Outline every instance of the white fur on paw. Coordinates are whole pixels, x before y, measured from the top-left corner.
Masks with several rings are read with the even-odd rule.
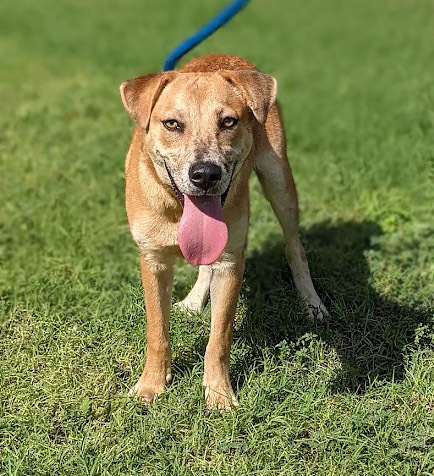
[[[225,412],[230,411],[239,406],[238,401],[231,387],[224,390],[222,387],[218,390],[212,390],[209,386],[205,384],[204,386],[205,392],[205,396],[206,404],[209,409],[217,409],[218,411]]]
[[[189,311],[199,313],[203,310],[204,307],[201,302],[198,302],[187,298],[179,302],[174,305],[175,308],[184,311]]]
[[[307,310],[309,319],[314,320],[318,320],[320,321],[326,318],[330,317],[330,315],[323,303],[320,301],[319,303],[315,305],[311,303],[306,303]]]

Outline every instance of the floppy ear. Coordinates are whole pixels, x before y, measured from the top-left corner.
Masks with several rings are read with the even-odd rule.
[[[176,73],[170,72],[159,74],[150,74],[126,81],[120,85],[120,93],[124,107],[134,120],[145,129],[148,131],[151,113],[160,95],[164,88]]]
[[[261,73],[256,71],[219,71],[220,74],[231,84],[236,88],[243,97],[259,123],[265,123],[269,111],[276,99],[277,89],[277,82],[275,78],[270,75]]]

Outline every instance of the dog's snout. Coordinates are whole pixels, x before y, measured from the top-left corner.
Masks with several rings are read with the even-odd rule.
[[[190,180],[194,185],[203,190],[207,190],[214,186],[222,177],[222,172],[221,168],[217,165],[210,162],[196,162],[190,167],[189,172],[189,176]]]

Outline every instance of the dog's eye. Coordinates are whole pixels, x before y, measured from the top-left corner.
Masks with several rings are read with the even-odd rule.
[[[239,121],[235,118],[231,117],[226,117],[222,119],[220,124],[223,129],[229,129],[234,127],[238,122]]]
[[[180,125],[178,121],[171,119],[163,121],[162,122],[163,124],[166,129],[170,131],[176,131],[181,132],[182,130],[182,126]]]

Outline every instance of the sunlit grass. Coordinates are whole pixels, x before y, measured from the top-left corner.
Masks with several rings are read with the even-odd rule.
[[[302,238],[306,246],[314,280],[332,315],[328,323],[308,323],[302,313],[284,259],[280,230],[256,180],[252,180],[251,219],[246,276],[238,308],[231,371],[241,408],[225,415],[205,411],[201,386],[203,355],[209,330],[209,311],[194,316],[172,311],[171,326],[175,381],[152,408],[140,407],[126,396],[140,373],[145,353],[145,317],[136,249],[129,235],[123,205],[123,163],[132,126],[118,98],[118,84],[129,77],[159,70],[168,50],[213,14],[224,2],[126,1],[61,2],[25,0],[0,4],[0,94],[2,105],[0,124],[0,473],[10,475],[227,475],[342,475],[346,474],[431,475],[434,470],[434,330],[433,326],[434,256],[434,81],[434,5],[428,0],[254,1],[240,16],[197,49],[194,53],[225,52],[242,55],[277,77],[287,130],[289,155],[300,194]],[[175,280],[175,297],[180,299],[193,283],[195,271],[180,263]]]

